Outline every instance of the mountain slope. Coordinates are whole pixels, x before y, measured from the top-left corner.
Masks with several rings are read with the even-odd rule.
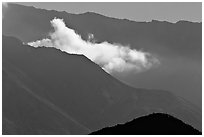
[[[35,48],[22,44],[22,42],[15,38],[4,36],[2,38],[3,80],[3,117],[5,117],[5,121],[11,121],[15,124],[15,120],[20,120],[20,123],[17,122],[18,127],[25,127],[25,125],[31,125],[31,128],[36,124],[29,120],[33,115],[30,109],[30,105],[33,107],[37,114],[34,122],[46,124],[46,121],[42,121],[44,115],[49,114],[53,123],[57,121],[66,119],[65,125],[68,124],[67,126],[74,125],[75,129],[71,129],[67,128],[70,134],[84,134],[88,131],[95,131],[105,127],[128,121],[143,115],[149,114],[153,112],[164,112],[174,116],[200,130],[202,129],[201,124],[201,117],[200,110],[194,106],[166,91],[158,90],[135,89],[122,83],[103,71],[99,66],[92,62],[84,56],[80,55],[72,55],[53,48]],[[27,115],[27,110],[21,111],[24,107],[29,109],[28,112],[27,121],[21,121],[21,116]],[[49,111],[43,112],[46,110],[38,110],[39,103],[41,104]],[[51,128],[58,129],[65,127],[59,122],[59,125]],[[15,117],[14,113],[17,113],[19,117]],[[18,94],[13,97],[12,94]],[[16,103],[12,101],[16,99]],[[47,128],[46,125],[42,129]]]
[[[201,135],[202,133],[188,125],[177,119],[169,115],[160,113],[155,113],[157,114],[151,114],[147,116],[140,117],[124,124],[119,125],[112,127],[108,127],[94,132],[90,134],[94,135],[195,135],[193,134]]]
[[[3,107],[2,111],[3,121],[3,129],[2,133],[5,134],[63,134],[86,134],[90,132],[90,130],[79,123],[52,103],[46,99],[36,94],[35,91],[43,92],[43,90],[37,87],[32,83],[29,83],[29,79],[24,77],[21,73],[15,69],[16,68],[5,63],[2,64],[4,65],[3,72]],[[4,69],[5,67],[10,69]]]

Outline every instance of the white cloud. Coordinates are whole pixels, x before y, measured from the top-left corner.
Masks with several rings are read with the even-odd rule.
[[[91,42],[95,39],[93,34],[89,34],[88,39],[87,41],[84,41],[74,30],[67,27],[66,26],[62,19],[58,19],[56,18],[51,21],[51,25],[53,26],[54,30],[55,31],[49,34],[50,38],[40,40],[33,42],[29,42],[28,45],[35,47],[39,47],[43,46],[48,47],[54,47],[61,50],[71,54],[82,54],[84,55],[91,60],[102,67],[105,71],[109,73],[114,72],[120,72],[131,71],[140,72],[149,69],[154,65],[159,63],[158,59],[151,55],[150,53],[139,51],[135,49],[131,49],[127,46],[124,46],[120,44],[112,44],[107,42],[97,43]]]

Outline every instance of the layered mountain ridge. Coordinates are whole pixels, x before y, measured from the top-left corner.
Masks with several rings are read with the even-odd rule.
[[[112,126],[117,124],[126,122],[138,117],[155,112],[161,112],[169,114],[187,123],[200,130],[202,129],[200,119],[202,117],[198,108],[184,100],[177,97],[168,91],[158,90],[150,90],[130,87],[124,84],[103,71],[100,67],[82,55],[72,55],[53,48],[34,48],[27,45],[23,45],[21,41],[13,37],[3,36],[2,41],[3,80],[3,90],[2,88],[3,96],[3,133],[8,134],[15,130],[15,134],[88,134],[92,132],[108,126]]]
[[[134,49],[146,51],[157,57],[160,62],[159,66],[151,69],[143,73],[133,74],[135,73],[124,74],[120,73],[112,74],[114,77],[127,84],[137,88],[143,88],[167,90],[189,101],[199,107],[201,111],[202,105],[202,57],[202,23],[198,23],[185,21],[178,21],[177,23],[173,23],[162,21],[142,22],[130,21],[126,19],[119,19],[108,17],[95,13],[89,12],[81,14],[74,14],[52,10],[39,9],[12,3],[8,3],[3,12],[2,31],[4,35],[16,37],[25,43],[38,40],[49,37],[48,35],[52,28],[49,22],[54,18],[61,18],[69,28],[74,29],[77,33],[81,35],[84,40],[88,40],[88,34],[92,33],[94,36],[94,41],[98,43],[106,41],[110,43],[119,43],[125,46],[129,46]]]

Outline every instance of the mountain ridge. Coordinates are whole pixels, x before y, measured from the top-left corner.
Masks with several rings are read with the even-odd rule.
[[[175,22],[166,21],[164,20],[162,21],[153,19],[150,21],[141,21],[133,20],[125,18],[117,18],[101,14],[102,13],[92,12],[94,11],[89,11],[81,13],[71,13],[67,11],[63,10],[58,10],[46,9],[33,6],[23,5],[13,2],[11,2],[7,4],[13,4],[21,6],[30,7],[34,9],[38,9],[43,10],[50,11],[65,12],[69,14],[78,15],[90,14],[94,14],[109,18],[114,19],[122,20],[126,20],[132,22],[145,23],[149,23],[154,21],[157,22],[164,22],[172,24],[175,24],[181,22],[196,23],[202,23],[202,21],[200,22],[193,21],[183,20],[179,20]]]

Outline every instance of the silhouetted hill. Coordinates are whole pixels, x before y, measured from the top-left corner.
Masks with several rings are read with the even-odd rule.
[[[54,48],[35,48],[27,45],[23,45],[21,41],[13,37],[2,36],[2,70],[2,98],[3,134],[12,134],[15,130],[15,134],[87,134],[100,129],[120,123],[124,123],[140,116],[155,112],[164,112],[176,117],[198,129],[201,130],[201,115],[199,111],[195,106],[176,96],[169,92],[160,90],[151,90],[135,88],[130,87],[122,83],[103,71],[99,66],[92,62],[84,56],[68,54]]]
[[[201,135],[202,133],[192,127],[173,117],[169,115],[160,113],[156,113],[158,114],[151,114],[147,116],[140,117],[124,124],[118,125],[112,127],[108,127],[95,132],[91,133],[91,135]]]

